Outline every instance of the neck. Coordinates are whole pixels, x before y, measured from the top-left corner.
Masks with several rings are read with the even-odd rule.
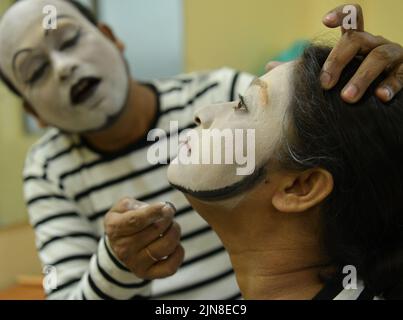
[[[245,299],[312,299],[320,290],[323,286],[318,275],[328,261],[322,256],[319,244],[316,214],[290,214],[276,212],[273,208],[269,208],[260,201],[247,201],[248,205],[243,202],[234,209],[225,209],[219,206],[201,203],[192,199],[192,204],[198,213],[202,215],[220,237],[230,256],[240,289]]]
[[[100,150],[108,152],[118,151],[137,141],[145,135],[150,128],[151,125],[157,111],[157,98],[152,90],[148,87],[140,84],[133,80],[132,79],[127,101],[123,111],[118,120],[110,127],[104,130],[83,135],[86,140],[95,147]]]

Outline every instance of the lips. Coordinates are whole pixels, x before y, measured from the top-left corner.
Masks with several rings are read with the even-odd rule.
[[[101,79],[93,77],[87,77],[80,79],[71,89],[70,93],[71,103],[74,105],[78,105],[83,103],[93,96],[99,86],[100,82],[101,84]]]
[[[186,147],[188,157],[189,156],[191,155],[191,147],[189,142],[190,140],[188,137],[186,140],[182,141],[180,141],[179,148],[180,150],[182,147]]]

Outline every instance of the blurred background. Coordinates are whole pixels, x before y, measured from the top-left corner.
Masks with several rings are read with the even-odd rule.
[[[321,19],[327,11],[343,3],[339,1],[327,0],[129,0],[87,0],[82,2],[91,7],[101,20],[111,25],[117,36],[121,38],[126,46],[126,55],[134,77],[144,80],[165,77],[180,73],[229,66],[258,75],[264,74],[264,65],[271,59],[287,59],[296,55],[299,51],[304,40],[335,41],[339,35],[339,30],[328,31],[322,26]],[[0,84],[0,269],[0,291],[15,285],[31,286],[39,284],[37,280],[42,270],[36,254],[33,232],[29,225],[22,194],[22,170],[26,153],[31,144],[39,138],[41,131],[36,129],[34,124],[24,116],[20,102]],[[403,20],[401,16],[403,5],[402,0],[361,0],[356,2],[363,6],[366,25],[366,31],[383,36],[393,41],[403,44]],[[0,15],[12,4],[13,0],[0,0]],[[6,294],[0,294],[0,299],[8,297],[12,291],[8,290]]]

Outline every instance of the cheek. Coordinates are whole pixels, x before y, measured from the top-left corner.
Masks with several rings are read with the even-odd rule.
[[[57,105],[56,106],[56,101],[60,101],[59,102],[59,107],[63,103],[60,103],[62,101],[64,101],[60,99],[60,86],[59,88],[51,81],[41,85],[41,87],[36,88],[32,89],[28,96],[28,100],[31,101],[38,111],[43,111],[55,113],[56,109]]]
[[[91,64],[95,64],[99,67],[103,69],[110,69],[107,67],[112,67],[116,62],[116,60],[119,56],[119,51],[109,40],[101,38],[100,36],[91,34],[87,36],[82,42],[82,46],[78,52],[78,59]],[[102,54],[94,54],[94,52],[102,52]],[[108,61],[107,65],[104,61]]]
[[[220,129],[246,129],[251,123],[251,118],[252,120],[251,114],[240,111],[234,110],[233,107],[229,107],[227,111],[223,114],[218,115],[215,120],[216,127]]]
[[[265,122],[260,122],[256,131],[256,156],[258,162],[265,161],[272,158],[274,156],[274,152],[279,144],[281,140],[282,134],[282,125],[280,119],[271,117],[267,117]]]

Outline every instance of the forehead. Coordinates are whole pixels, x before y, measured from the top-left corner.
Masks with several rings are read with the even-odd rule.
[[[292,88],[293,73],[296,65],[295,61],[285,63],[273,69],[258,79],[252,82],[250,89],[250,94],[255,94],[259,92],[262,104],[270,106],[269,110],[282,113],[286,110],[293,95]],[[262,90],[267,91],[264,95]],[[257,87],[262,88],[257,91]]]
[[[297,61],[293,61],[291,62],[285,63],[273,69],[261,77],[254,80],[248,90],[246,94],[254,95],[258,93],[262,98],[261,103],[265,105],[268,104],[274,107],[280,105],[287,105],[289,102],[292,94],[291,90],[293,74]],[[266,94],[262,93],[266,90]]]
[[[29,46],[30,43],[36,40],[35,38],[43,37],[44,33],[43,22],[47,14],[43,12],[44,7],[50,5],[55,6],[57,16],[66,15],[81,23],[85,23],[86,19],[82,15],[76,8],[64,0],[23,0],[15,4],[5,13],[0,22],[0,61],[9,61],[11,55],[17,50],[21,49],[25,46]]]
[[[55,7],[57,16],[63,15],[67,15],[77,20],[81,21],[85,20],[81,13],[73,6],[64,0],[24,0],[19,2],[18,2],[7,11],[2,18],[0,24],[0,39],[3,40],[8,38],[21,39],[28,31],[32,32],[34,30],[36,31],[40,29],[43,31],[43,22],[48,14],[43,12],[45,7],[50,5]],[[12,37],[8,36],[12,35]]]
[[[266,84],[267,87],[269,91],[273,87],[284,87],[282,86],[288,87],[288,86],[291,82],[291,81],[296,63],[296,61],[290,61],[292,62],[285,63],[273,69],[261,77],[259,79]]]

